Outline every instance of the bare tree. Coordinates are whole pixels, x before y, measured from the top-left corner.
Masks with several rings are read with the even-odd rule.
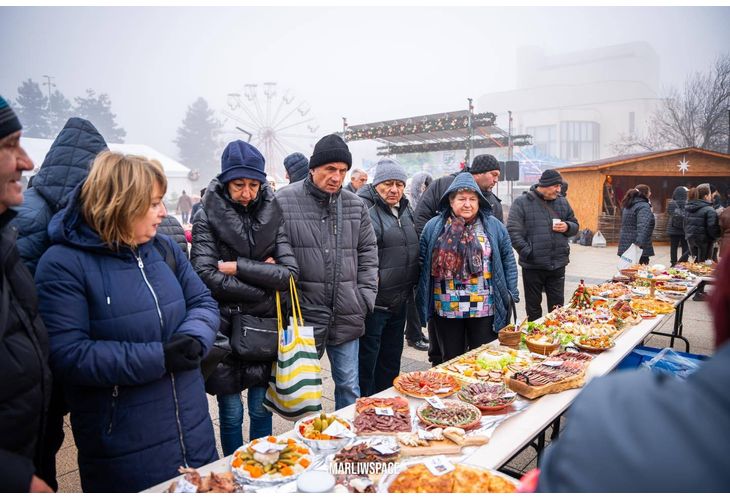
[[[671,88],[652,116],[646,136],[641,137],[623,136],[611,147],[617,154],[688,147],[697,147],[715,151],[730,152],[729,147],[728,131],[730,115],[730,54],[724,54],[716,60],[713,67],[706,73],[696,73],[688,77],[682,89]]]

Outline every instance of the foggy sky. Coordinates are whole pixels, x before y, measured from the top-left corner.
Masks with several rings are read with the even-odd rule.
[[[297,8],[228,7],[222,8],[197,7],[142,8],[0,7],[0,33],[3,61],[0,76],[0,93],[15,100],[20,82],[30,77],[40,83],[45,73],[71,101],[88,87],[110,95],[118,123],[127,130],[127,143],[144,143],[177,158],[177,149],[173,141],[188,105],[201,95],[215,108],[223,109],[228,92],[241,92],[244,83],[278,82],[280,91],[291,88],[298,99],[308,100],[320,126],[318,136],[341,129],[344,115],[351,125],[466,108],[466,98],[515,88],[515,50],[521,45],[538,45],[549,55],[637,41],[647,41],[659,55],[662,85],[679,85],[690,71],[706,70],[719,53],[730,51],[730,7],[519,7]],[[352,144],[355,154],[375,155],[371,145]]]

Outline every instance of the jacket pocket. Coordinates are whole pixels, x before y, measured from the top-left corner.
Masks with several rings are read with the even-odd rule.
[[[304,303],[300,303],[305,326],[309,326],[313,327],[316,346],[319,358],[323,356],[327,342],[333,314],[331,309],[327,306]]]

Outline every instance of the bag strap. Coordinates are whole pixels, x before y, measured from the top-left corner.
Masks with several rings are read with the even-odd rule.
[[[509,293],[509,311],[511,314],[513,319],[513,323],[516,327],[517,325],[517,316],[516,305],[511,293]]]
[[[548,205],[546,200],[542,198],[540,198],[540,199],[551,217],[552,218],[558,218],[563,219]]]
[[[177,265],[172,247],[166,239],[155,236],[155,240],[154,243],[158,251],[164,259],[166,263],[170,268],[175,276],[177,273]],[[160,251],[161,247],[164,251]]]
[[[277,313],[277,332],[280,336],[283,329],[283,322],[281,308],[281,303],[280,294],[278,289],[275,294],[276,305]]]
[[[292,276],[290,276],[289,287],[290,285],[290,294],[292,305],[292,309],[294,321],[292,327],[293,332],[295,337],[299,337],[299,326],[304,326],[302,315],[301,308],[296,287],[294,280]]]

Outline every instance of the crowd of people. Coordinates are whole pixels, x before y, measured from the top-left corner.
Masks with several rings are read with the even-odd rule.
[[[336,410],[390,387],[400,371],[405,336],[409,344],[427,351],[434,366],[497,338],[518,299],[516,250],[522,271],[528,319],[541,317],[543,293],[549,309],[562,305],[570,239],[580,226],[563,192],[566,186],[557,170],[545,170],[537,183],[515,201],[505,224],[501,201],[493,191],[502,170],[494,155],[477,155],[466,170],[436,179],[417,173],[406,194],[407,170],[388,157],[377,162],[372,176],[352,167],[352,155],[340,135],[328,135],[317,141],[310,159],[297,152],[283,160],[290,183],[275,191],[266,177],[266,159],[253,145],[239,140],[229,143],[221,156],[221,173],[212,179],[195,205],[185,192],[176,207],[192,224],[191,243],[163,203],[168,181],[158,160],[108,151],[104,139],[89,121],[72,117],[61,131],[25,194],[19,177],[34,166],[20,144],[21,125],[11,107],[0,97],[0,329],[4,375],[0,399],[0,491],[56,491],[55,455],[63,441],[63,417],[69,413],[76,446],[82,487],[85,492],[140,491],[176,475],[179,466],[199,467],[218,458],[206,394],[216,395],[223,452],[228,456],[243,443],[244,404],[241,393],[246,390],[251,440],[272,433],[272,414],[262,405],[273,367],[270,361],[230,347],[243,321],[269,321],[276,318],[278,296],[288,313],[290,279],[296,283],[305,324],[312,327],[319,357],[327,353],[331,366]],[[634,233],[625,240],[651,247],[645,205],[650,195],[648,186],[638,186],[625,201],[624,217],[635,217]],[[701,185],[686,204],[687,228],[696,226],[708,194]],[[694,233],[686,238],[690,252],[708,252],[707,242]]]

